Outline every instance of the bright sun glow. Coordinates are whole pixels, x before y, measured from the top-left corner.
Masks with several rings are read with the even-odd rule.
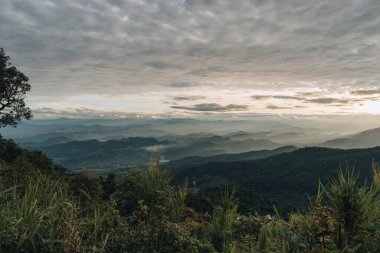
[[[376,113],[376,114],[380,113],[380,101],[368,101],[370,102],[366,102],[362,105],[357,107],[356,110],[357,112],[372,113]]]

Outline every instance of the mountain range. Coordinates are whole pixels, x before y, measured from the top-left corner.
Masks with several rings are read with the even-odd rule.
[[[339,137],[335,139],[331,138],[324,142],[295,145],[293,144],[298,142],[291,139],[304,138],[305,133],[288,130],[280,132],[264,131],[254,133],[246,131],[234,131],[221,134],[206,132],[196,132],[180,135],[174,133],[169,134],[167,130],[188,124],[201,127],[199,121],[191,120],[180,120],[152,121],[139,128],[141,122],[135,121],[123,126],[118,120],[109,125],[103,125],[98,122],[86,121],[80,121],[81,125],[70,121],[62,120],[54,125],[42,124],[38,125],[43,128],[47,127],[46,132],[16,139],[22,146],[31,149],[40,149],[53,158],[55,162],[73,170],[86,169],[113,168],[127,168],[131,166],[139,166],[149,164],[160,152],[161,160],[170,168],[202,164],[213,161],[218,161],[222,162],[251,160],[268,157],[280,153],[292,151],[297,147],[314,146],[345,149],[374,147],[380,145],[380,128],[377,128]],[[150,131],[152,136],[144,137]],[[137,138],[133,135],[142,135]],[[93,136],[97,138],[86,139]]]
[[[343,136],[343,137],[326,141],[318,145],[323,147],[338,148],[342,148],[346,149],[351,148],[362,148],[379,146],[380,144],[380,128],[376,128],[349,135]]]
[[[171,161],[184,158],[191,154],[199,156],[211,156],[220,155],[216,157],[206,157],[200,160],[225,160],[221,157],[226,157],[227,160],[236,160],[242,158],[247,159],[271,155],[270,149],[256,154],[256,151],[251,151],[246,154],[239,154],[250,150],[257,150],[265,148],[277,148],[282,145],[268,140],[259,139],[257,140],[253,139],[235,140],[228,137],[212,135],[192,135],[190,136],[183,136],[176,139],[172,138],[167,140],[148,137],[134,137],[103,141],[96,140],[72,141],[64,136],[52,138],[39,143],[24,143],[24,146],[33,149],[39,149],[43,151],[53,158],[55,162],[70,169],[74,169],[110,167],[125,167],[148,164],[156,157],[159,151],[162,161]],[[282,150],[276,150],[273,154],[280,152]],[[183,164],[183,161],[178,162]]]
[[[283,203],[298,205],[302,198],[307,205],[308,201],[307,194],[311,196],[317,191],[319,181],[325,184],[329,182],[332,178],[336,178],[340,170],[344,171],[353,169],[359,176],[359,181],[363,184],[365,180],[371,178],[373,159],[380,161],[380,147],[361,149],[333,149],[316,147],[298,149],[291,152],[286,152],[265,158],[245,161],[217,162],[211,162],[174,168],[172,170],[176,182],[182,183],[188,180],[195,183],[197,188],[203,189],[219,187],[222,185],[236,185],[241,189],[245,189],[253,192],[267,199],[276,200]]]

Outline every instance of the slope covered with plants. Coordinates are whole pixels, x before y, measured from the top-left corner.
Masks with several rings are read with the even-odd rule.
[[[332,149],[316,147],[300,148],[292,152],[278,154],[267,158],[247,161],[219,162],[213,162],[173,169],[173,172],[175,181],[182,182],[187,178],[195,180],[198,187],[203,188],[212,188],[227,184],[238,184],[239,188],[254,192],[259,195],[266,198],[300,208],[303,203],[308,204],[307,194],[311,196],[315,196],[315,190],[318,186],[318,182],[327,183],[331,177],[335,177],[340,168],[350,167],[355,169],[359,176],[358,180],[359,184],[364,184],[365,180],[371,177],[371,164],[373,159],[380,161],[380,147],[364,149],[351,149],[347,150],[339,149]]]
[[[123,177],[116,180],[113,175],[103,178],[94,176],[87,172],[71,173],[56,165],[42,153],[27,151],[8,140],[0,139],[0,252],[174,252],[350,252],[380,252],[380,173],[377,163],[373,161],[373,172],[366,185],[359,186],[357,176],[353,171],[341,172],[338,177],[319,187],[315,198],[311,200],[308,210],[304,212],[294,212],[284,216],[279,215],[281,210],[272,209],[271,215],[253,211],[244,215],[238,212],[238,198],[242,197],[234,187],[226,187],[214,193],[215,197],[209,200],[209,208],[206,212],[198,208],[193,208],[190,200],[199,194],[186,183],[173,187],[171,173],[155,164],[147,168],[129,170]]]

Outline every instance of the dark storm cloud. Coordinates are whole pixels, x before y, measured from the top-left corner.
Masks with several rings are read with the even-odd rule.
[[[202,112],[206,111],[213,112],[235,111],[237,111],[247,110],[249,106],[244,105],[230,104],[225,106],[215,103],[204,103],[202,104],[198,104],[191,106],[171,106],[171,108],[176,109],[186,110],[193,111],[198,111]]]

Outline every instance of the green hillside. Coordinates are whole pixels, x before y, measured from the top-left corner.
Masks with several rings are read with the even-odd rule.
[[[145,148],[149,147],[170,144],[166,141],[160,141],[154,138],[148,138],[134,137],[132,138],[125,138],[117,140],[100,141],[96,140],[78,141],[74,141],[50,146],[40,147],[40,149],[47,153],[49,156],[53,157],[56,162],[71,169],[92,168],[98,168],[108,166],[125,166],[139,164],[148,164],[154,156],[154,151],[150,151]]]
[[[342,148],[346,149],[353,148],[364,148],[378,146],[380,145],[380,128],[373,128],[375,129],[371,129],[357,133],[345,136],[341,138],[329,140],[324,142],[320,144],[319,145],[323,147],[336,148]]]
[[[112,168],[117,170],[120,168],[126,168],[137,165],[145,165],[151,161],[159,150],[163,160],[169,161],[181,159],[190,155],[195,156],[208,156],[223,155],[215,159],[219,160],[222,156],[229,160],[239,160],[254,157],[263,157],[271,154],[251,153],[233,156],[236,158],[223,154],[235,154],[266,149],[274,149],[282,145],[265,139],[255,139],[249,138],[236,140],[230,137],[207,134],[193,134],[195,135],[176,136],[168,136],[160,138],[146,137],[135,137],[116,139],[101,141],[97,139],[71,141],[67,138],[63,136],[52,138],[42,142],[33,143],[27,142],[20,145],[27,148],[41,150],[47,153],[57,163],[70,169],[75,170],[86,168],[91,169]]]
[[[253,151],[235,154],[223,154],[211,156],[191,156],[182,158],[182,159],[171,161],[165,165],[169,168],[180,167],[192,165],[196,165],[203,164],[214,161],[222,162],[235,161],[253,160],[267,157],[282,153],[294,151],[298,147],[292,146],[286,146],[278,148],[271,150],[265,150]]]
[[[314,194],[320,179],[324,184],[329,179],[336,176],[340,168],[344,170],[347,168],[355,168],[355,171],[359,173],[359,180],[362,184],[365,178],[369,178],[371,174],[371,164],[373,159],[380,160],[380,147],[365,149],[352,149],[348,150],[311,147],[299,149],[289,153],[284,153],[262,159],[247,161],[221,162],[212,162],[199,165],[189,166],[173,169],[174,177],[177,182],[183,182],[187,178],[196,181],[197,187],[202,188],[208,188],[228,184],[235,184],[244,189],[248,189],[262,196],[282,202],[289,202],[299,207],[303,199],[307,201],[306,194]]]
[[[0,252],[122,252],[135,253],[146,252],[171,253],[292,252],[296,253],[333,252],[380,252],[380,240],[380,171],[377,163],[372,163],[373,175],[364,169],[368,164],[367,158],[379,153],[379,148],[360,150],[333,150],[318,148],[302,149],[259,160],[240,162],[215,162],[196,167],[190,167],[177,171],[176,180],[180,181],[192,172],[202,189],[192,187],[191,182],[175,186],[170,172],[153,164],[149,168],[131,169],[124,176],[118,178],[111,174],[104,178],[93,175],[88,172],[72,173],[54,164],[50,158],[38,151],[30,151],[21,148],[11,141],[0,138]],[[281,195],[286,188],[289,194],[307,190],[317,183],[310,179],[323,170],[333,175],[338,172],[329,168],[342,160],[354,159],[359,165],[359,159],[363,159],[361,179],[368,174],[368,185],[360,186],[354,173],[341,173],[337,179],[321,187],[317,195],[305,210],[281,216],[283,204],[264,197],[269,193]],[[231,183],[241,183],[242,188],[224,187],[206,188],[212,185]],[[257,178],[264,182],[259,187],[251,182]],[[304,186],[293,184],[292,180],[297,183],[304,182]],[[300,173],[302,168],[310,173]],[[268,208],[274,204],[278,209]]]

